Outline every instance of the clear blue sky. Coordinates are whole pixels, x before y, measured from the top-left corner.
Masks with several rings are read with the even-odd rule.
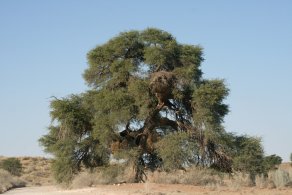
[[[292,151],[292,14],[292,1],[276,0],[223,1],[190,0],[174,1],[166,0],[134,1],[106,0],[102,1],[76,0],[51,0],[47,1],[31,0],[20,1],[14,0],[0,0],[0,7],[0,140],[0,155],[11,156],[45,156],[37,141],[40,136],[46,133],[46,128],[50,124],[49,109],[50,96],[63,97],[73,93],[79,93],[87,89],[81,74],[87,66],[86,53],[98,44],[102,44],[122,31],[137,29],[142,30],[148,27],[156,27],[172,33],[180,43],[199,44],[204,48],[205,61],[202,65],[202,69],[206,78],[225,78],[227,84],[231,91],[230,95],[226,101],[230,106],[231,111],[225,121],[226,130],[234,132],[256,136],[261,136],[266,154],[278,154],[287,162]]]

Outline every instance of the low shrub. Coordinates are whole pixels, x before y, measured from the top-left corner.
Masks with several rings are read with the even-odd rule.
[[[15,158],[8,158],[4,160],[0,163],[0,168],[1,168],[9,172],[13,175],[18,176],[20,176],[22,171],[22,166],[20,160]]]
[[[8,171],[1,169],[0,170],[0,193],[3,193],[8,190],[12,188],[20,187],[24,187],[25,186],[25,182],[22,180],[18,178],[11,175]]]

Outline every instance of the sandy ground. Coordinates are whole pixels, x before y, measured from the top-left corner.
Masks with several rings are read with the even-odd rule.
[[[5,193],[5,195],[67,195],[116,195],[114,194],[123,195],[133,194],[136,195],[162,195],[166,194],[177,195],[189,194],[200,195],[240,195],[244,194],[261,195],[292,195],[292,189],[269,189],[249,188],[233,189],[225,187],[203,187],[186,185],[174,184],[171,185],[167,184],[157,184],[147,183],[145,184],[132,184],[110,185],[100,185],[93,187],[80,189],[66,190],[58,188],[54,186],[30,187],[20,188],[11,190]]]

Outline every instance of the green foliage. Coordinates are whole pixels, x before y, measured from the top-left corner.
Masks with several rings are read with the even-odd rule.
[[[236,136],[234,142],[234,148],[233,168],[237,171],[243,172],[245,173],[249,173],[252,181],[255,182],[255,176],[258,174],[264,173],[264,152],[261,143],[261,139],[256,137],[242,136]]]
[[[52,107],[51,116],[53,121],[57,121],[56,125],[51,125],[49,128],[49,133],[40,138],[40,143],[45,147],[45,151],[53,154],[57,158],[52,164],[55,177],[58,182],[67,184],[72,179],[74,175],[80,168],[82,163],[85,167],[95,167],[107,163],[108,159],[105,148],[100,144],[99,140],[92,136],[92,114],[87,106],[86,98],[83,96],[69,96],[71,97],[60,99],[56,99],[51,102],[51,109]]]
[[[1,168],[7,171],[11,174],[16,176],[20,176],[22,171],[22,166],[20,160],[15,158],[10,158],[3,160],[0,164],[0,168]]]
[[[265,174],[269,173],[267,172],[274,169],[276,169],[276,165],[280,165],[282,163],[282,159],[281,157],[274,154],[272,155],[266,156],[264,157],[264,161],[263,163],[265,171],[264,170]]]
[[[60,184],[68,186],[74,177],[74,174],[76,174],[78,169],[78,167],[76,167],[76,162],[75,164],[74,159],[70,159],[69,157],[57,157],[52,163],[52,169],[55,180]]]
[[[223,117],[228,113],[228,106],[224,104],[223,105],[223,101],[227,96],[229,91],[225,86],[222,80],[211,80],[207,81],[204,81],[193,94],[193,104],[195,112],[194,112],[193,116],[198,126],[202,124],[209,126],[206,128],[212,128],[212,126],[220,125],[223,121]]]
[[[187,166],[191,164],[194,158],[195,154],[198,150],[195,144],[184,131],[179,133],[173,133],[168,135],[163,139],[157,143],[157,148],[158,154],[162,159],[163,164],[163,168],[167,171],[173,170],[176,169],[181,169],[185,166]]]

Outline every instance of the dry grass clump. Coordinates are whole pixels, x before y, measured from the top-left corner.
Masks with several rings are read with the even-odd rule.
[[[292,179],[291,181],[292,175],[289,175],[289,172],[288,172],[284,170],[279,169],[274,171],[269,172],[269,174],[268,179],[274,183],[275,187],[279,188],[288,187],[292,187]]]
[[[267,188],[272,189],[277,187],[275,185],[274,182],[267,178],[263,176],[265,175],[257,175],[255,179],[255,186],[262,189]]]
[[[172,172],[160,172],[156,171],[147,173],[147,182],[152,183],[175,184],[183,184],[204,186],[211,187],[222,185],[222,177],[216,172],[212,170],[202,168],[192,167],[185,172],[180,170]],[[71,186],[73,188],[80,188],[93,186],[99,184],[109,184],[128,183],[132,183],[134,180],[134,171],[132,166],[120,165],[116,165],[107,167],[98,168],[91,172],[85,171],[77,175],[74,179]]]
[[[127,183],[132,183],[134,180],[134,172],[131,166],[121,165],[115,165],[113,166],[97,168],[94,170],[90,172],[91,171],[86,171],[82,172],[76,176],[72,182],[71,187],[74,188],[78,188],[89,187],[100,184],[106,184]]]
[[[219,173],[213,170],[204,168],[196,167],[191,167],[185,171],[179,170],[171,172],[164,172],[160,171],[151,172],[147,172],[147,182],[151,183],[176,184],[181,184],[201,186],[211,187],[216,189],[220,186],[225,186],[229,187],[233,191],[237,191],[244,187],[250,187],[255,185],[251,180],[249,174],[246,174],[238,172],[231,175]],[[99,184],[110,184],[121,183],[125,182],[129,183],[133,182],[134,172],[132,166],[118,165],[106,167],[96,169],[92,172],[85,171],[76,176],[72,183],[72,188],[90,187]],[[292,171],[292,167],[291,170],[281,170],[281,169],[272,171],[269,173],[269,177],[265,177],[262,175],[257,176],[255,181],[256,187],[261,188],[277,188],[288,187],[291,185]]]
[[[223,175],[221,175],[217,172],[213,170],[209,169],[202,168],[196,167],[192,167],[184,171],[180,170],[171,172],[160,172],[156,171],[152,173],[148,173],[147,175],[148,179],[147,181],[151,183],[155,183],[174,184],[186,184],[190,185],[207,186],[213,186],[222,185],[222,179]]]
[[[71,187],[74,188],[81,188],[94,186],[94,182],[95,183],[97,182],[95,181],[97,177],[96,173],[91,173],[87,171],[83,172],[82,172],[76,176],[75,177],[73,181],[72,182]]]
[[[292,187],[292,166],[286,163],[282,163],[284,164],[279,165],[278,169],[270,171],[268,174],[268,177],[258,176],[256,178],[256,186],[262,188],[281,188]]]
[[[24,187],[26,184],[23,180],[17,177],[12,176],[8,171],[1,169],[0,170],[0,193],[3,193],[8,190],[12,188],[20,187]]]
[[[262,189],[265,188],[273,189],[274,188],[280,188],[292,187],[292,168],[290,165],[289,167],[285,165],[283,166],[280,165],[278,169],[274,170],[272,170],[268,173],[268,177],[264,177],[264,175],[257,175],[255,179],[255,186]],[[225,182],[230,188],[234,190],[238,190],[242,187],[249,187],[254,185],[250,178],[249,174],[237,173],[235,173],[230,179],[225,180]]]
[[[251,187],[253,182],[252,181],[249,174],[238,172],[236,172],[231,175],[225,175],[224,182],[232,191],[237,191],[241,189],[243,187]]]
[[[217,189],[221,186],[227,186],[230,190],[234,191],[238,191],[242,188],[251,187],[255,187],[263,189],[266,188],[270,189],[277,188],[283,188],[292,187],[292,166],[283,168],[282,170],[281,166],[278,170],[273,170],[269,172],[268,177],[264,177],[264,175],[257,175],[255,179],[255,184],[251,179],[250,175],[240,172],[236,172],[232,174],[225,174],[219,173],[213,170],[196,167],[192,167],[185,171],[161,172],[156,171],[154,172],[148,172],[147,175],[148,179],[147,182],[153,183],[176,184],[184,184],[191,185],[204,186],[213,188]]]

